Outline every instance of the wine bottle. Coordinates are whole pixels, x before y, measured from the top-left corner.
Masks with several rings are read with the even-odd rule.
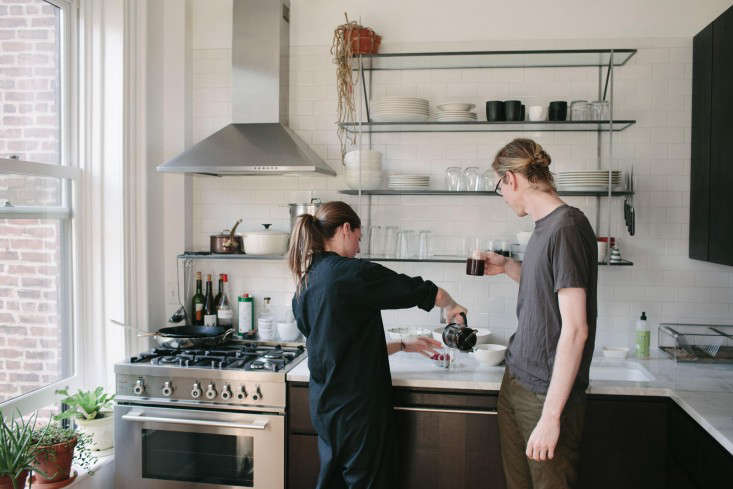
[[[196,272],[196,292],[192,298],[192,325],[204,325],[203,313],[205,298],[202,292],[202,277],[201,272]]]
[[[218,305],[222,297],[223,281],[222,277],[226,276],[226,274],[219,274],[218,288],[218,292],[217,294],[214,298],[214,303],[215,309],[218,313]]]
[[[217,320],[212,289],[212,283],[211,274],[207,274],[206,288],[206,292],[205,296],[203,314],[203,324],[206,326],[217,326]]]
[[[233,311],[229,297],[228,282],[228,278],[226,274],[220,274],[220,287],[219,300],[216,305],[218,325],[227,328],[231,327],[233,323]]]

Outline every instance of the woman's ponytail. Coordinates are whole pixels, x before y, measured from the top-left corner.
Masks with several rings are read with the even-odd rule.
[[[291,235],[288,262],[290,270],[294,277],[296,284],[296,295],[299,295],[305,284],[306,276],[312,262],[313,255],[324,250],[324,238],[319,228],[318,220],[312,214],[304,214],[299,216]]]

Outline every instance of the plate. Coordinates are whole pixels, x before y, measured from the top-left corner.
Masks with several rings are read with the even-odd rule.
[[[475,104],[451,102],[452,103],[444,103],[437,106],[438,109],[442,111],[467,111],[471,110],[475,108]]]
[[[372,120],[376,122],[423,122],[427,120],[428,116],[427,114],[421,115],[417,114],[407,115],[378,115],[376,114],[372,116]]]

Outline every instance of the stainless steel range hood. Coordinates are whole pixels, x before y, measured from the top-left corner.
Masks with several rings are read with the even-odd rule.
[[[233,123],[214,133],[179,155],[157,167],[159,172],[192,173],[215,175],[265,175],[319,173],[329,175],[336,175],[335,171],[322,159],[288,126],[289,70],[289,2],[281,0],[233,0],[232,86],[232,105]]]

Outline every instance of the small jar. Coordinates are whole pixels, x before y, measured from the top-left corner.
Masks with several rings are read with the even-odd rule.
[[[586,100],[577,100],[570,103],[570,120],[575,121],[582,121],[589,120],[590,110],[590,106]]]

